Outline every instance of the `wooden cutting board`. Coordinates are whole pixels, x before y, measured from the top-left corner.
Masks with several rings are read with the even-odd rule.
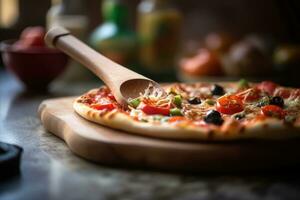
[[[174,141],[139,136],[108,128],[88,121],[82,118],[73,111],[72,104],[74,97],[61,98],[46,100],[42,102],[39,108],[39,115],[44,126],[48,131],[61,138],[68,145],[72,152],[88,160],[104,164],[117,166],[138,167],[168,170],[193,171],[199,172],[208,171],[243,171],[265,169],[273,169],[288,166],[294,166],[299,164],[300,152],[300,140],[272,141],[241,141],[221,143],[198,143]]]

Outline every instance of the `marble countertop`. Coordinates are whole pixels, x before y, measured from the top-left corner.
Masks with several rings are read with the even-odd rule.
[[[20,175],[0,182],[0,200],[32,199],[38,199],[73,199],[125,199],[132,200],[165,199],[185,199],[189,200],[208,199],[235,199],[239,200],[274,199],[300,199],[300,185],[299,172],[295,169],[291,171],[284,169],[280,171],[268,173],[264,172],[248,174],[208,174],[201,172],[193,174],[168,173],[138,169],[127,169],[100,165],[89,162],[72,154],[63,141],[44,130],[37,116],[37,108],[42,100],[53,97],[66,96],[79,94],[91,88],[96,86],[100,83],[78,83],[66,84],[58,83],[52,86],[52,93],[35,95],[25,93],[18,82],[12,77],[2,71],[0,75],[0,141],[19,145],[24,148]]]

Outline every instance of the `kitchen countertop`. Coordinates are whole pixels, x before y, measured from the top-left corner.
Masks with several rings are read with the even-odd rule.
[[[62,141],[45,130],[37,116],[37,110],[41,101],[48,98],[80,94],[89,89],[100,84],[95,82],[83,83],[57,83],[52,86],[51,93],[46,94],[32,95],[25,93],[20,85],[13,77],[2,71],[0,73],[0,141],[20,145],[25,149],[22,158],[20,175],[0,182],[0,200],[31,199],[62,199],[66,200],[71,199],[140,199],[174,199],[178,200],[185,199],[189,200],[200,199],[236,199],[240,200],[273,199],[300,199],[300,182],[298,170],[285,169],[268,173],[264,172],[247,174],[208,174],[200,171],[197,175],[193,174],[167,173],[142,169],[128,169],[98,165],[87,161],[74,155]]]

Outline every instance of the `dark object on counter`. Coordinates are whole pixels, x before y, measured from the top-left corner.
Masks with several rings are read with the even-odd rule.
[[[281,78],[281,81],[287,84],[300,87],[299,82],[300,67],[299,69],[300,61],[300,45],[294,44],[287,44],[277,47],[274,53],[273,60],[277,76]]]
[[[261,76],[272,75],[272,67],[270,58],[256,45],[246,40],[240,42],[232,46],[232,47],[226,56],[222,60],[225,73],[229,76]]]
[[[0,142],[0,180],[10,177],[19,173],[20,164],[20,160],[23,149],[22,148],[15,145]]]
[[[212,95],[215,95],[220,96],[224,94],[225,92],[222,86],[215,84],[214,85],[211,91]]]
[[[210,112],[209,110],[204,118],[204,121],[209,124],[221,125],[223,124],[223,120],[220,113],[218,111],[214,110],[210,110]]]
[[[249,34],[251,35],[247,35],[244,40],[245,41],[253,45],[259,49],[260,49],[262,53],[263,53],[267,56],[271,58],[272,57],[277,44],[275,40],[271,35],[255,34]]]
[[[0,48],[2,55],[3,61],[7,69],[13,73],[17,78],[23,82],[27,89],[33,91],[43,91],[47,90],[49,83],[53,80],[65,70],[68,58],[65,54],[57,50],[44,47],[30,47],[22,49],[14,46],[14,40],[7,40],[9,41],[4,41],[0,44]]]

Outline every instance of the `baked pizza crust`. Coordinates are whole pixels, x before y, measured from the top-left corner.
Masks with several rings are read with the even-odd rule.
[[[225,125],[218,129],[214,129],[212,130],[206,127],[192,126],[183,121],[176,124],[161,123],[148,123],[135,120],[127,114],[117,110],[107,111],[105,112],[94,109],[78,101],[80,97],[74,101],[73,105],[74,109],[79,115],[88,120],[108,127],[144,136],[169,139],[200,141],[225,141],[247,139],[265,139],[272,140],[294,138],[300,136],[300,126],[289,126],[284,124],[279,120],[272,118],[249,124],[240,128],[230,124],[227,128]]]

